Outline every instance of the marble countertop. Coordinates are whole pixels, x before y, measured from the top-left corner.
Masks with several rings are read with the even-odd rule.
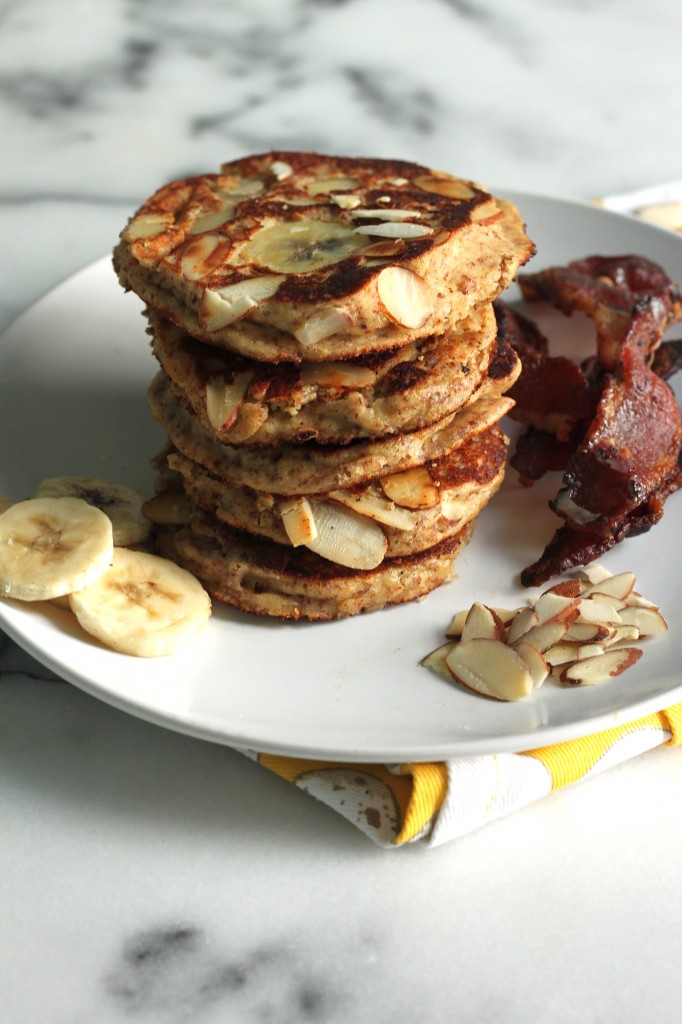
[[[610,1022],[671,1021],[679,1015],[682,890],[681,752],[659,749],[437,849],[381,850],[327,809],[231,750],[153,726],[97,701],[57,678],[7,638],[0,638],[0,951],[0,1017],[9,1024],[328,1022]],[[0,283],[0,327],[70,273],[109,251],[128,215],[159,183],[245,154],[279,147],[407,158],[503,187],[585,199],[682,177],[678,127],[682,119],[682,7],[674,0],[643,7],[633,0],[498,3],[494,0],[157,0],[0,0],[0,111],[4,141],[0,172],[0,225],[4,250]]]

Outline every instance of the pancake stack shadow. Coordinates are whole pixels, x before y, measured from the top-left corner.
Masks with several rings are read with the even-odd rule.
[[[155,523],[158,550],[195,574],[214,598],[247,612],[293,619],[329,620],[419,598],[450,578],[457,555],[470,538],[477,517],[503,481],[508,443],[498,422],[513,404],[506,396],[521,367],[511,348],[498,338],[492,303],[534,251],[516,209],[474,184],[406,162],[336,158],[296,153],[271,153],[226,164],[219,173],[173,182],[159,190],[130,220],[113,255],[119,280],[144,300],[152,348],[161,368],[148,389],[150,410],[166,432],[169,443],[156,458],[157,494],[145,508]]]

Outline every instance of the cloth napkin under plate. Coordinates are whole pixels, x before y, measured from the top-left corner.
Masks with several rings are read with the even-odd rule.
[[[440,845],[546,796],[553,790],[591,776],[661,745],[674,746],[682,743],[682,702],[659,712],[589,736],[525,752],[465,757],[446,762],[402,764],[397,766],[317,761],[242,751],[272,771],[329,806],[361,830],[379,846],[393,848],[417,842],[430,846]]]
[[[668,708],[602,732],[526,752],[465,757],[445,762],[394,765],[354,764],[300,759],[247,751],[241,752],[332,808],[381,847],[396,848],[415,842],[434,847],[461,836],[547,795],[553,790],[590,777],[656,747],[682,745],[682,702]],[[596,206],[636,215],[671,229],[682,231],[682,182],[594,201]]]

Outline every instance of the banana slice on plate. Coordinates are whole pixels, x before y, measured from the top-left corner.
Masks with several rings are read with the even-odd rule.
[[[92,583],[108,569],[113,555],[113,538],[111,521],[101,510],[79,498],[34,498],[11,505],[0,517],[0,594],[23,601],[48,600],[82,588]]]
[[[36,497],[77,497],[100,509],[110,518],[113,528],[113,542],[115,546],[124,546],[140,543],[146,540],[150,534],[151,524],[142,511],[144,496],[129,486],[96,477],[80,476],[63,476],[46,479],[40,484],[36,492]]]
[[[192,641],[205,628],[211,613],[211,602],[209,596],[195,577],[166,559],[139,551],[115,547],[112,567],[93,584],[70,596],[69,603],[81,626],[104,644],[122,653],[143,657],[165,656],[179,651]]]

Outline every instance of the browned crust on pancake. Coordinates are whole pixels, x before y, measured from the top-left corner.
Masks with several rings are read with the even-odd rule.
[[[399,161],[332,158],[314,154],[272,153],[227,164],[221,175],[209,174],[170,183],[156,192],[136,213],[114,252],[114,264],[123,286],[132,289],[150,305],[198,338],[265,361],[351,358],[368,351],[402,345],[426,333],[440,333],[446,324],[462,319],[501,292],[534,250],[514,205],[497,199],[473,182],[461,182],[469,197],[453,198],[419,187],[418,181],[459,181],[421,166]],[[305,221],[347,226],[351,234],[364,224],[383,223],[379,217],[358,218],[352,209],[342,209],[326,195],[311,197],[307,190],[311,179],[352,171],[358,187],[341,191],[358,199],[361,209],[408,211],[412,223],[433,228],[427,237],[404,239],[398,256],[377,258],[357,249],[338,262],[313,270],[285,272],[275,294],[254,306],[238,322],[208,330],[197,312],[207,291],[214,294],[236,283],[273,274],[273,269],[248,258],[244,245],[264,226]],[[417,327],[396,326],[377,299],[377,279],[386,266],[406,267],[430,283],[435,308],[428,322]],[[333,307],[349,318],[350,327],[303,349],[293,334],[316,313]],[[191,231],[198,217],[228,201],[223,197],[255,177],[264,183],[263,194],[240,198],[233,218],[216,228]],[[205,261],[205,272],[188,278],[182,259],[204,243],[212,249]],[[148,217],[169,220],[153,237],[135,237],[135,224]],[[280,182],[270,170],[277,161],[291,165],[293,173]]]
[[[379,524],[387,539],[386,558],[398,557],[427,549],[457,532],[469,521],[477,516],[500,486],[504,476],[508,440],[499,427],[495,426],[474,437],[450,454],[428,464],[427,471],[438,490],[439,499],[433,507],[402,511],[411,518],[411,529],[400,529],[383,523]],[[200,466],[180,454],[171,452],[167,457],[167,466],[178,473],[178,484],[196,508],[235,529],[270,539],[280,544],[291,546],[282,522],[282,501],[273,495],[228,485],[212,476]],[[349,495],[359,495],[365,492],[383,497],[379,481],[371,481],[350,490]],[[457,518],[447,518],[443,511],[447,507],[450,516],[454,507],[458,510]],[[317,500],[324,501],[335,500],[321,494]]]
[[[419,430],[369,441],[358,441],[340,446],[314,444],[284,445],[271,449],[218,443],[205,432],[197,418],[176,399],[171,390],[166,375],[160,370],[150,385],[148,399],[152,413],[166,432],[172,445],[189,458],[199,463],[215,476],[229,483],[275,494],[320,494],[339,488],[354,486],[374,477],[420,465],[430,459],[438,459],[502,418],[513,406],[512,400],[501,396],[487,380],[468,405],[458,412]]]
[[[469,523],[454,536],[426,551],[415,555],[387,560],[374,570],[360,572],[326,562],[311,552],[288,548],[206,521],[189,528],[181,528],[165,538],[164,551],[197,577],[214,599],[246,612],[292,620],[328,621],[406,602],[425,595],[452,578],[454,560],[472,535],[474,523]]]
[[[496,325],[491,306],[487,306],[442,336],[431,337],[394,350],[339,364],[262,364],[204,345],[152,313],[150,320],[153,352],[173,382],[173,390],[181,401],[190,405],[207,433],[222,443],[269,445],[313,440],[327,444],[344,444],[354,439],[414,430],[438,420],[464,406],[482,382],[496,348]],[[248,389],[227,424],[220,431],[211,424],[207,409],[207,386],[230,384],[248,374]],[[367,385],[327,386],[315,382],[315,375],[326,366],[351,374],[355,369],[365,370],[376,379]],[[511,387],[520,366],[515,356],[508,379]]]

